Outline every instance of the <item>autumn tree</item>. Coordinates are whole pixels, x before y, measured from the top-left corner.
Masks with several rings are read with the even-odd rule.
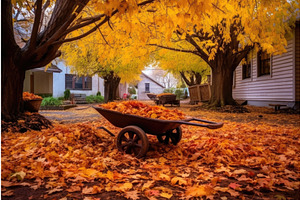
[[[85,17],[81,14],[89,2],[89,0],[76,1],[70,0],[57,0],[55,3],[49,0],[25,1],[20,0],[16,1],[3,0],[1,10],[1,24],[2,32],[1,39],[2,43],[1,78],[2,89],[1,94],[1,115],[4,120],[15,120],[23,110],[23,103],[22,98],[23,84],[26,70],[42,67],[50,63],[55,58],[61,55],[60,48],[63,43],[78,40],[94,32],[104,24],[108,23],[114,15],[122,15],[125,11],[132,12],[140,6],[153,2],[153,0],[137,1],[106,1],[91,1],[90,6],[94,7],[97,12],[93,16]],[[27,22],[24,24],[31,24],[28,38],[21,38],[25,45],[22,47],[19,46],[14,36],[14,25],[19,22]],[[70,33],[89,25],[93,25],[92,28],[74,37],[69,37]],[[49,12],[49,16],[45,14],[48,9]],[[46,16],[50,19],[46,21]]]
[[[180,52],[176,52],[163,49],[154,54],[157,62],[160,67],[175,75],[180,75],[181,79],[187,84],[185,85],[191,86],[199,84],[206,80],[206,76],[210,74],[210,70],[208,65],[198,56],[191,54],[185,54]]]
[[[212,73],[212,95],[209,103],[213,106],[231,105],[235,104],[232,94],[233,72],[245,56],[254,48],[263,50],[270,54],[277,54],[285,51],[284,47],[287,43],[285,37],[286,33],[290,31],[290,29],[299,10],[299,2],[282,0],[272,1],[258,0],[260,1],[214,1],[207,4],[203,4],[195,1],[191,2],[183,2],[180,8],[181,12],[177,12],[177,7],[163,7],[164,11],[155,10],[153,20],[147,23],[147,27],[154,27],[149,34],[152,40],[149,40],[149,44],[160,48],[197,55],[201,58],[210,66]],[[169,26],[169,31],[163,32],[158,32],[157,27],[164,27]],[[198,15],[197,11],[207,7],[206,15]],[[183,42],[187,45],[176,45]],[[168,12],[168,17],[163,13]]]
[[[105,53],[101,49],[106,43],[101,37],[100,35],[96,33],[89,36],[79,41],[75,41],[64,45],[62,49],[63,53],[63,57],[67,64],[71,69],[74,72],[80,76],[84,75],[84,76],[88,75],[92,76],[96,74],[100,77],[104,79],[104,98],[105,102],[112,101],[116,99],[116,93],[120,82],[125,83],[123,82],[131,83],[139,79],[139,76],[147,61],[146,59],[136,59],[132,55],[128,61],[128,48],[124,47],[118,49],[118,50],[114,56],[109,56],[101,57]],[[109,48],[113,48],[112,46]]]

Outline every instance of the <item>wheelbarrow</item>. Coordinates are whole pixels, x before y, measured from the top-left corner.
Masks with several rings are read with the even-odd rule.
[[[138,158],[145,156],[148,150],[149,146],[149,142],[146,133],[153,135],[156,135],[160,143],[161,142],[167,144],[170,142],[174,145],[178,144],[182,137],[182,130],[180,126],[181,124],[196,126],[205,127],[211,129],[216,129],[222,127],[224,123],[218,123],[210,121],[195,118],[191,118],[182,120],[164,120],[148,118],[135,115],[128,114],[124,114],[120,112],[102,108],[101,107],[93,106],[98,112],[112,124],[117,127],[123,128],[119,133],[117,137],[117,147],[119,151],[129,154],[131,154]],[[103,127],[100,127],[109,133],[114,136],[110,131]],[[201,123],[195,123],[190,121],[203,122]]]

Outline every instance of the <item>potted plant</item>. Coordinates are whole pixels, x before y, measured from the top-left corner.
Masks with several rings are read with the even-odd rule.
[[[36,95],[32,93],[27,92],[23,92],[24,109],[24,110],[32,112],[38,112],[39,109],[42,101],[44,99],[40,96]]]

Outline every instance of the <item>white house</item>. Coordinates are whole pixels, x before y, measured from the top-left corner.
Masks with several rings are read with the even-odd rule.
[[[87,76],[85,77],[79,77],[71,73],[69,68],[61,61],[58,61],[56,65],[51,65],[45,72],[45,67],[35,69],[26,71],[24,83],[24,90],[35,94],[46,95],[50,95],[54,97],[60,97],[64,96],[64,92],[66,89],[70,89],[71,93],[76,94],[84,94],[87,96],[92,95],[96,95],[99,90],[103,96],[104,94],[104,80],[96,75],[92,77]]]
[[[251,56],[252,58],[248,60],[246,64],[238,66],[235,72],[235,77],[233,85],[233,97],[237,100],[247,100],[247,105],[268,106],[270,103],[283,104],[289,107],[299,108],[300,96],[300,21],[298,20],[295,27],[293,37],[288,39],[288,43],[286,48],[287,52],[280,55],[269,55],[264,52],[259,52],[255,55]]]
[[[165,87],[150,77],[144,73],[142,72],[141,76],[141,80],[138,84],[138,100],[149,100],[149,98],[147,95],[147,93],[150,93],[159,94],[164,92],[162,91],[166,88]]]

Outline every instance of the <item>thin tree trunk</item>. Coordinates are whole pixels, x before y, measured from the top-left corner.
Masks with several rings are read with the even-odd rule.
[[[110,74],[104,77],[104,101],[107,102],[112,101],[116,99],[116,95],[117,89],[119,85],[120,81],[120,78],[115,76],[114,75],[112,71]]]

